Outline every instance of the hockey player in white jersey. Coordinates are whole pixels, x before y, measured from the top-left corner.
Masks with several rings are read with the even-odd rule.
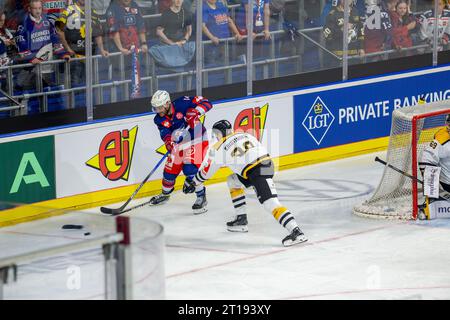
[[[234,172],[226,179],[229,189],[236,216],[227,225],[228,231],[248,232],[246,206],[244,187],[254,187],[259,201],[290,234],[282,240],[283,246],[289,246],[307,241],[306,237],[300,229],[292,213],[279,202],[273,180],[274,166],[270,156],[264,146],[252,135],[242,132],[233,132],[231,125],[227,120],[220,120],[213,125],[213,141],[201,166],[191,182],[189,187],[185,188],[185,192],[193,192],[196,185],[200,184],[212,177],[215,172],[222,166],[227,166]]]
[[[426,195],[425,203],[419,206],[419,219],[430,219],[442,217],[448,217],[448,215],[441,215],[442,211],[448,211],[446,210],[439,210],[436,208],[443,206],[450,207],[450,202],[445,198],[448,198],[450,191],[450,114],[446,116],[446,127],[440,129],[435,133],[434,138],[425,148],[419,161],[419,169],[421,170],[425,185],[434,184],[427,171],[432,172],[436,172],[436,189],[439,190],[439,187],[445,191],[435,195],[438,195],[434,197]]]

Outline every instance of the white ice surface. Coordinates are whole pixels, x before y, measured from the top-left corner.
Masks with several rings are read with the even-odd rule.
[[[190,210],[196,196],[176,192],[166,205],[135,210],[129,215],[153,219],[164,226],[165,239],[166,299],[450,299],[450,220],[437,220],[425,222],[373,220],[355,216],[351,212],[351,208],[368,197],[377,185],[384,167],[373,160],[376,155],[384,157],[383,152],[278,172],[275,178],[280,201],[291,210],[309,240],[306,244],[286,248],[281,245],[281,240],[287,233],[269,213],[265,212],[251,191],[248,198],[249,233],[233,233],[226,231],[225,224],[233,212],[226,183],[207,186],[208,213],[194,216]],[[62,216],[0,229],[0,258],[26,246],[43,246],[50,241],[67,241],[68,233],[48,226],[75,222],[83,217],[82,211]],[[85,297],[75,296],[73,298],[90,298],[96,295],[91,293]],[[98,207],[84,211],[99,213]],[[130,206],[149,199],[134,200]],[[35,295],[39,299],[39,292],[30,292],[28,297]],[[97,233],[94,225],[89,231]]]

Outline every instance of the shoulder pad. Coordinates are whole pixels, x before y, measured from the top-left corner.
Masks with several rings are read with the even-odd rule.
[[[439,143],[439,144],[443,145],[449,141],[450,141],[450,135],[447,129],[448,128],[442,128],[435,134],[435,138]]]

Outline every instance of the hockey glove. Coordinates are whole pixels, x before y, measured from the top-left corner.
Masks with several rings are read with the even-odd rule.
[[[189,127],[189,128],[193,129],[199,121],[200,114],[198,110],[191,108],[187,110],[186,114],[185,119]]]
[[[172,141],[172,139],[170,135],[167,135],[164,139],[164,141],[166,148],[169,152],[173,152],[172,151],[175,145],[174,141]]]
[[[194,193],[195,191],[196,186],[193,180],[189,178],[186,178],[183,187],[183,193],[187,194]]]

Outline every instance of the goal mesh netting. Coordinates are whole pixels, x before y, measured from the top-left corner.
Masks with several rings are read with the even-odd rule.
[[[432,141],[437,130],[445,126],[446,115],[450,113],[450,100],[429,103],[398,109],[393,112],[389,142],[386,159],[387,163],[412,176],[421,179],[421,175],[418,166],[418,160],[421,156],[424,147]],[[372,197],[363,203],[353,208],[353,213],[358,215],[375,218],[398,219],[417,219],[417,205],[422,199],[422,184],[390,168],[385,166],[381,180]]]

